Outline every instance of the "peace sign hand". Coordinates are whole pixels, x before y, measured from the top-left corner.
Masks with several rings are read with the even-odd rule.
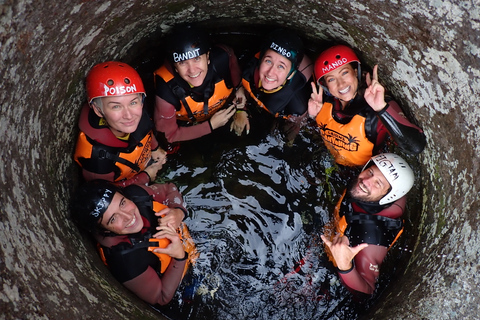
[[[308,102],[308,113],[311,118],[315,118],[320,111],[322,107],[323,103],[323,89],[320,85],[318,89],[318,91],[314,82],[311,82],[312,92],[311,96]]]
[[[373,77],[371,80],[369,72],[368,74],[367,72],[366,81],[368,87],[365,91],[364,97],[366,101],[370,106],[373,110],[377,111],[377,112],[381,110],[385,107],[386,103],[384,99],[385,95],[385,89],[378,81],[378,65],[375,65],[373,69]]]

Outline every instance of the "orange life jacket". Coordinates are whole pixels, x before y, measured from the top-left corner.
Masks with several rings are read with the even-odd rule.
[[[365,131],[365,118],[359,115],[355,115],[350,122],[343,124],[337,122],[332,115],[333,105],[329,102],[325,102],[315,120],[320,128],[323,141],[334,157],[337,163],[346,166],[360,166],[366,164],[372,156],[374,145],[367,137]]]
[[[146,168],[151,158],[151,146],[153,131],[144,136],[140,143],[132,151],[128,152],[124,149],[111,147],[100,144],[91,139],[81,130],[77,140],[75,155],[74,153],[74,160],[82,167],[82,159],[89,159],[93,158],[108,159],[112,161],[119,171],[115,176],[115,182],[131,178]]]
[[[211,118],[226,102],[233,91],[233,88],[229,88],[223,79],[215,83],[213,93],[208,99],[208,112],[205,114],[204,105],[204,101],[198,102],[194,100],[191,96],[187,95],[183,89],[179,90],[172,90],[180,101],[181,105],[180,109],[176,111],[177,120],[193,123],[197,123],[205,121]],[[155,71],[154,74],[160,76],[169,86],[173,85],[174,79],[174,74],[164,65]]]
[[[145,244],[145,246],[138,246],[134,249],[139,249],[147,247],[148,251],[149,251],[156,255],[160,261],[160,273],[164,273],[169,265],[172,259],[172,257],[166,254],[152,251],[157,248],[165,248],[172,242],[168,239],[164,238],[160,239],[154,238],[150,238],[148,243]],[[178,234],[183,244],[184,249],[188,254],[188,259],[184,269],[182,277],[184,276],[188,269],[190,265],[194,263],[198,255],[195,245],[186,225],[182,223],[177,231]],[[100,256],[104,264],[108,267],[107,260],[104,253],[104,250],[101,245],[97,242],[97,248]],[[153,211],[158,212],[168,207],[167,206],[153,200]]]
[[[347,219],[345,214],[341,214],[340,212],[342,205],[343,200],[346,194],[346,189],[342,195],[334,209],[333,218],[330,222],[325,225],[323,231],[324,235],[331,240],[332,240],[335,235],[338,234],[343,237],[345,231],[348,226]],[[388,245],[388,251],[398,239],[403,232],[404,228],[403,225],[396,235],[393,241]],[[336,267],[336,263],[330,251],[327,246],[325,246],[327,255],[330,261],[332,261]],[[389,232],[386,229],[385,232]],[[384,219],[389,219],[388,217]]]

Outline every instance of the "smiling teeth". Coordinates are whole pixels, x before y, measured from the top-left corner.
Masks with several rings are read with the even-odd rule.
[[[339,92],[343,94],[348,92],[350,88],[350,86],[342,90],[339,90]]]
[[[134,216],[131,222],[127,225],[126,224],[126,228],[127,228],[135,224],[136,220],[136,217]]]
[[[191,78],[195,78],[199,76],[200,74],[200,72],[194,75],[190,75],[189,77]]]
[[[272,82],[276,80],[266,77],[265,78],[266,80]]]
[[[359,187],[363,192],[368,193],[368,191],[365,187],[363,183],[361,183],[360,182]]]

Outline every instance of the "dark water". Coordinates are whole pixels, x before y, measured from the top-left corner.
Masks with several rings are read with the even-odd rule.
[[[357,172],[335,166],[314,127],[304,126],[294,140],[288,139],[283,132],[284,122],[280,121],[259,123],[249,137],[238,138],[225,130],[208,137],[181,145],[177,153],[169,156],[167,165],[158,181],[174,181],[182,192],[187,203],[190,215],[185,221],[195,242],[200,255],[181,285],[172,303],[160,311],[172,319],[355,319],[376,299],[356,300],[341,284],[336,272],[326,257],[319,236],[325,223],[330,220],[333,209],[350,176]]]
[[[296,319],[359,319],[375,303],[391,282],[395,282],[408,258],[413,239],[407,228],[417,219],[406,212],[406,231],[389,254],[383,266],[375,295],[369,298],[354,296],[341,284],[334,268],[326,257],[320,237],[323,227],[331,218],[334,207],[348,182],[358,171],[336,166],[323,144],[315,126],[306,125],[295,135],[291,135],[291,126],[283,120],[272,120],[267,114],[254,114],[251,132],[247,137],[238,138],[228,131],[229,124],[206,137],[181,144],[177,152],[170,155],[156,182],[172,181],[180,188],[187,204],[190,215],[185,221],[200,253],[195,264],[186,275],[172,302],[158,311],[174,320],[258,319],[279,320]],[[218,41],[233,46],[241,60],[257,49],[260,35],[255,32],[216,33]],[[153,84],[148,75],[163,62],[161,49],[148,48],[136,65],[144,79],[147,90],[147,104],[152,110]],[[421,196],[417,186],[415,197],[417,204]],[[407,210],[415,211],[413,204]],[[406,158],[411,164],[415,159]]]

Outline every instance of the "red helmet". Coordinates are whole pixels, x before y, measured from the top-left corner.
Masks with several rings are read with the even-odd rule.
[[[360,61],[357,56],[352,49],[347,46],[343,45],[336,45],[322,52],[315,62],[314,71],[315,77],[317,84],[319,84],[319,80],[327,73],[351,62],[357,62],[360,66]]]
[[[93,99],[100,97],[115,96],[119,96],[137,93],[141,93],[146,95],[142,80],[136,70],[124,63],[115,61],[110,61],[97,64],[90,71],[87,76],[86,81],[87,98],[89,103],[91,103]]]

